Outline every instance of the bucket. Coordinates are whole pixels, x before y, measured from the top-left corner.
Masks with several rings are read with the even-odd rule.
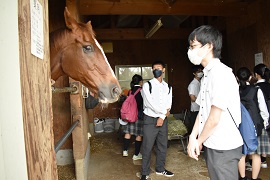
[[[108,119],[108,118],[104,120],[103,124],[104,132],[109,133],[114,131],[115,129],[115,119]]]
[[[98,118],[94,118],[94,129],[95,133],[100,133],[104,132],[103,124],[103,120],[99,120]]]

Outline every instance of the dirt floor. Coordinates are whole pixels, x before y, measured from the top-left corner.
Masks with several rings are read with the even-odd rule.
[[[112,133],[94,133],[90,140],[91,147],[90,162],[88,174],[88,180],[105,180],[109,179],[130,180],[135,180],[139,179],[141,166],[141,160],[133,161],[132,158],[134,151],[134,143],[130,145],[129,156],[127,157],[122,157],[122,140],[116,131]],[[174,179],[177,180],[209,180],[206,165],[204,160],[200,157],[198,161],[192,159],[187,156],[184,152],[179,140],[172,140],[168,149],[167,154],[166,169],[167,169],[175,173],[174,177],[169,178],[161,176],[157,176],[155,173],[155,155],[154,150],[152,155],[150,180]],[[59,180],[75,180],[74,165],[69,165],[67,166],[58,166]],[[270,180],[270,173],[269,168],[265,169],[261,169],[260,176],[258,176],[264,180]],[[251,177],[251,172],[246,171],[248,177]],[[267,161],[270,166],[270,159],[268,156]]]

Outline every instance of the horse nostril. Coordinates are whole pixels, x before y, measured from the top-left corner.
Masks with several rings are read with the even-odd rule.
[[[112,90],[112,95],[115,97],[119,96],[121,92],[119,88],[118,87],[114,87]]]

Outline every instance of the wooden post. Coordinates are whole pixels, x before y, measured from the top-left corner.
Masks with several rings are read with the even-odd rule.
[[[32,180],[41,179],[51,179],[56,180],[58,179],[57,172],[57,168],[55,158],[52,122],[52,96],[50,78],[50,62],[49,41],[48,18],[48,0],[43,0],[33,1],[36,3],[40,3],[42,11],[43,18],[38,20],[39,22],[43,24],[43,32],[42,34],[44,42],[44,58],[41,59],[31,54],[31,28],[31,21],[30,0],[20,0],[18,6],[19,32],[20,63],[21,77],[21,89],[23,112],[24,134],[25,138],[27,163],[28,179]]]
[[[75,161],[76,177],[76,179],[85,180],[87,180],[90,151],[90,142],[88,141],[89,123],[87,116],[87,112],[85,108],[85,101],[82,96],[82,84],[78,82],[77,82],[71,78],[69,78],[69,83],[73,83],[75,82],[79,84],[79,89],[78,94],[71,94],[70,97],[71,109],[72,123],[77,120],[81,121],[80,122],[80,126],[77,126],[74,130],[72,134],[73,144],[73,153]],[[67,0],[66,2],[66,6],[73,17],[78,21],[80,21],[77,8],[77,1],[75,0]]]

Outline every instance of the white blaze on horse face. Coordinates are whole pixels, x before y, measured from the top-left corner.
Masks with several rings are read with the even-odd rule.
[[[107,59],[107,57],[106,57],[104,52],[102,48],[96,39],[93,37],[93,39],[94,39],[97,46],[101,51],[105,60],[105,61],[109,67],[111,67]],[[111,74],[112,74],[115,79],[116,77],[112,69],[113,68],[110,68],[111,72]]]
[[[108,103],[108,99],[106,98],[99,101],[103,104],[104,104]]]

